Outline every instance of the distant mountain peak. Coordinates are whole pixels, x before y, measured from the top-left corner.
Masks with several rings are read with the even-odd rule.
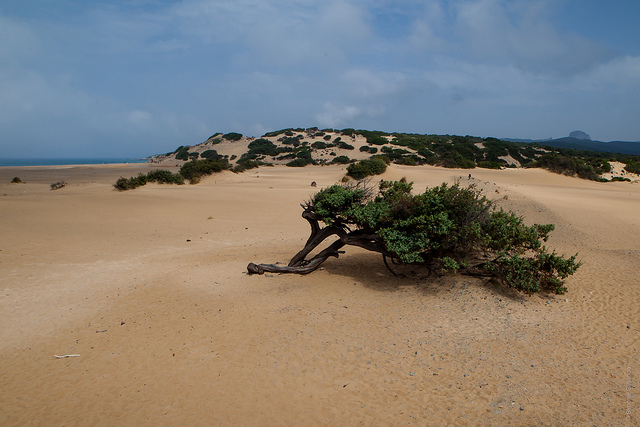
[[[569,135],[570,138],[572,138],[584,140],[591,140],[591,137],[585,132],[578,130],[574,131],[572,131]]]

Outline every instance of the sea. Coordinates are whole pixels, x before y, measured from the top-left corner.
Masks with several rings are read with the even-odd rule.
[[[0,166],[11,166],[15,167],[20,166],[49,166],[68,165],[91,164],[106,164],[129,163],[146,163],[146,159],[116,158],[35,158],[28,158],[4,159],[0,158]]]

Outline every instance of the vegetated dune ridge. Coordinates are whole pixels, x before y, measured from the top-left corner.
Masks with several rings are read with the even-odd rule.
[[[396,180],[406,175],[417,191],[459,178],[466,185],[468,175],[498,203],[525,216],[528,222],[557,224],[548,245],[568,255],[578,252],[584,264],[567,282],[568,294],[526,296],[464,276],[428,277],[419,269],[405,278],[392,278],[378,255],[351,247],[338,259],[330,258],[321,270],[305,276],[279,275],[250,276],[245,273],[248,262],[285,262],[301,248],[309,234],[298,203],[344,176],[344,167],[261,168],[242,174],[223,172],[192,186],[149,185],[126,193],[111,188],[117,176],[133,176],[146,165],[78,167],[0,168],[0,424],[4,426],[41,425],[350,425],[640,425],[639,395],[640,289],[637,270],[640,265],[640,186],[636,183],[597,183],[535,170],[459,170],[391,165],[382,178]],[[51,192],[49,183],[63,179],[70,185]],[[25,184],[7,184],[18,175]]]

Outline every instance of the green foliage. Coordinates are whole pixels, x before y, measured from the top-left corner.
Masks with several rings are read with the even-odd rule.
[[[392,257],[406,264],[426,264],[430,269],[441,273],[456,272],[463,269],[470,274],[490,275],[496,280],[528,294],[542,290],[565,293],[564,280],[582,265],[576,261],[576,255],[566,258],[548,250],[543,244],[554,227],[552,224],[526,226],[522,218],[513,213],[495,209],[492,203],[474,187],[463,188],[458,184],[440,186],[428,189],[422,194],[412,195],[412,183],[382,181],[379,187],[379,193],[374,197],[368,189],[360,185],[334,185],[317,193],[308,204],[326,225],[359,230],[366,235],[374,235]]]
[[[330,163],[333,164],[348,164],[352,162],[352,160],[347,156],[343,156],[338,156],[332,159]]]
[[[616,176],[618,177],[612,177],[611,182],[631,182],[631,179],[624,177]]]
[[[290,128],[286,128],[288,129],[284,129],[270,132],[264,134],[263,137],[275,137],[285,133],[286,132],[291,132],[291,136],[293,134]]]
[[[171,184],[184,185],[184,177],[178,173],[175,174],[170,172],[169,170],[156,170],[149,172],[146,176],[147,182],[154,182],[162,184]]]
[[[640,174],[640,161],[628,161],[624,169],[628,172],[638,174]]]
[[[234,132],[230,132],[230,133],[225,134],[221,137],[223,138],[230,141],[237,141],[242,138],[243,135],[239,133]]]
[[[260,162],[253,160],[244,160],[237,162],[236,166],[231,169],[235,173],[240,173],[260,166]]]
[[[189,159],[189,148],[191,147],[185,146],[181,146],[176,152],[176,159],[181,160],[185,160],[185,161]]]
[[[354,150],[355,148],[355,147],[343,141],[338,141],[337,143],[337,147],[343,149],[350,150]]]
[[[311,144],[311,146],[312,148],[317,149],[325,149],[327,148],[327,144],[325,142],[321,141],[316,141]]]
[[[18,177],[17,176],[13,178],[10,183],[22,183],[22,180]]]
[[[204,160],[193,160],[186,163],[182,166],[179,173],[186,179],[189,179],[191,184],[199,182],[202,177],[213,173],[222,171],[230,168],[229,162],[225,159],[220,159],[214,160],[206,159]]]
[[[167,170],[155,170],[146,174],[140,173],[137,176],[129,178],[120,177],[113,186],[118,190],[123,191],[130,190],[145,185],[149,182],[156,182],[162,184],[171,184],[184,185],[184,177],[179,174],[174,174]]]
[[[295,153],[296,158],[286,164],[286,166],[293,167],[303,167],[309,164],[316,164],[312,157],[312,151],[308,148],[304,147],[300,147]]]
[[[289,145],[293,145],[291,146],[298,147],[300,144],[300,138],[296,137],[286,137],[281,140],[282,144]]]
[[[378,175],[384,173],[387,167],[387,163],[383,159],[379,157],[374,157],[370,159],[366,159],[350,165],[347,169],[347,174],[352,177],[356,179],[362,179],[368,176]]]
[[[221,157],[216,150],[212,149],[210,149],[201,153],[200,156],[201,157],[205,159],[217,159],[221,158]]]
[[[287,163],[286,162],[286,166],[291,167],[303,167],[311,163],[308,160],[300,158],[297,158],[293,160]]]
[[[577,176],[584,179],[594,180],[596,181],[600,180],[600,175],[604,172],[602,165],[599,161],[593,161],[589,162],[583,158],[555,153],[547,153],[539,158],[535,165],[556,173],[572,176]]]

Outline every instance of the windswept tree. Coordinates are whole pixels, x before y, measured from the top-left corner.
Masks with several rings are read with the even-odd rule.
[[[322,190],[302,205],[302,216],[311,225],[311,234],[303,249],[292,258],[287,266],[271,264],[248,264],[248,272],[254,274],[269,272],[306,274],[315,270],[330,257],[338,257],[343,247],[349,245],[358,246],[381,254],[388,269],[395,274],[389,264],[422,264],[433,274],[459,273],[493,279],[526,293],[533,293],[541,290],[566,293],[565,279],[579,268],[581,263],[576,261],[577,255],[566,258],[548,250],[543,244],[554,228],[553,224],[525,226],[523,218],[514,213],[498,209],[474,185],[464,188],[457,183],[451,185],[443,184],[416,195],[411,193],[413,183],[382,181],[377,189],[364,180],[356,183],[341,185],[337,184]],[[310,253],[328,238],[335,239],[324,249],[307,260]]]

